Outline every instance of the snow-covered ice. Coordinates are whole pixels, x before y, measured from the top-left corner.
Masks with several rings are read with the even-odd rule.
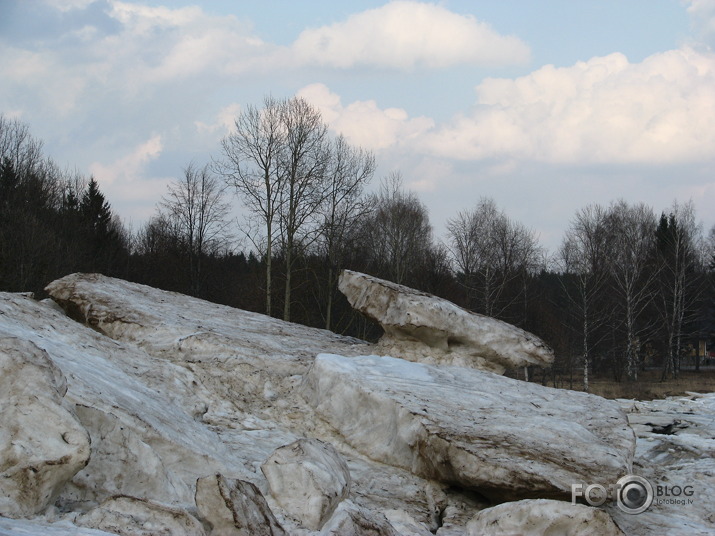
[[[99,275],[75,274],[54,282],[48,289],[55,301],[37,302],[27,295],[0,293],[0,340],[11,341],[30,364],[39,354],[47,361],[31,374],[7,374],[20,408],[31,406],[31,398],[43,390],[91,440],[89,463],[58,483],[56,502],[26,519],[0,518],[0,535],[100,536],[124,530],[150,534],[165,531],[242,531],[257,519],[273,519],[252,533],[305,536],[355,534],[463,536],[477,513],[523,494],[541,498],[555,494],[563,499],[568,478],[612,479],[616,473],[632,470],[662,484],[694,483],[694,505],[657,504],[643,514],[627,516],[610,505],[605,510],[626,534],[708,534],[715,529],[709,498],[714,491],[715,394],[651,402],[626,401],[611,402],[589,395],[549,389],[471,368],[444,366],[452,361],[436,350],[432,365],[376,355],[386,348],[314,329]],[[313,528],[306,527],[300,513],[281,507],[261,469],[274,452],[308,439],[324,442],[345,465],[317,487],[339,498]],[[522,364],[525,353],[522,335],[498,325],[491,343],[508,362],[497,356],[488,367]],[[23,416],[36,438],[59,431],[60,426],[46,426],[29,411]],[[450,305],[420,303],[409,318],[425,317],[427,306],[448,312]],[[438,331],[418,330],[424,340],[411,341],[425,351]],[[538,511],[521,505],[516,519],[545,519]],[[3,406],[0,436],[16,437]],[[547,513],[555,519],[569,517],[551,506]],[[634,429],[639,434],[631,469]],[[465,341],[451,338],[453,349]]]
[[[369,356],[347,357],[321,354],[316,359],[305,384],[305,396],[317,411],[342,433],[348,443],[373,459],[401,467],[421,476],[477,490],[486,495],[504,498],[539,496],[570,496],[572,483],[584,482],[606,484],[629,472],[636,438],[618,404],[593,395],[544,387],[479,370],[414,363],[390,357]]]
[[[492,371],[501,374],[508,368],[530,366],[546,366],[552,363],[554,358],[553,351],[541,340],[532,334],[505,322],[469,311],[441,298],[368,275],[344,269],[339,278],[339,288],[354,308],[381,325],[385,332],[378,345],[380,354],[433,364],[455,365]]]

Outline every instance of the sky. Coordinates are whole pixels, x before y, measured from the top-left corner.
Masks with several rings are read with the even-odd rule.
[[[509,217],[532,230],[546,249],[556,251],[576,211],[592,203],[607,205],[618,199],[649,204],[658,215],[677,202],[692,201],[706,233],[715,223],[715,0],[547,0],[337,1],[252,0],[199,2],[195,0],[0,0],[0,114],[27,123],[33,135],[44,142],[45,153],[61,166],[96,178],[115,211],[135,230],[151,217],[171,181],[180,178],[188,163],[204,164],[220,157],[220,140],[229,133],[235,117],[248,105],[260,106],[265,96],[284,97],[301,96],[318,108],[333,134],[341,133],[354,145],[373,151],[378,164],[374,184],[396,170],[427,207],[437,239],[446,240],[445,224],[459,212],[473,208],[482,197],[492,198]]]

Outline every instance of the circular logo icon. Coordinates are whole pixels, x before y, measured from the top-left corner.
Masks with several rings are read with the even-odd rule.
[[[619,508],[626,513],[631,514],[640,514],[649,508],[653,501],[654,496],[653,489],[649,481],[642,477],[634,475],[627,475],[618,480],[617,485],[617,495],[616,499]]]

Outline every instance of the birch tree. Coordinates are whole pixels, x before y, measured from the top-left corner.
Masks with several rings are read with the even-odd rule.
[[[235,190],[249,212],[248,236],[258,251],[265,259],[265,310],[268,315],[272,315],[272,262],[277,219],[280,207],[284,175],[280,169],[280,158],[285,139],[285,129],[283,123],[283,113],[284,103],[269,96],[264,99],[262,108],[250,105],[234,120],[234,130],[221,141],[223,159],[216,163],[218,170]],[[256,231],[253,223],[259,224]]]
[[[662,213],[656,234],[659,276],[658,281],[658,295],[657,306],[667,338],[665,359],[663,365],[662,380],[666,379],[669,375],[674,378],[678,376],[683,345],[684,324],[694,312],[695,306],[702,289],[699,276],[700,268],[701,231],[695,220],[695,214],[692,202],[681,204],[675,202],[669,214]]]
[[[598,340],[594,340],[608,318],[607,309],[601,306],[602,297],[607,288],[608,280],[607,262],[610,257],[607,230],[607,214],[605,209],[598,205],[590,205],[577,212],[567,232],[559,253],[561,263],[565,273],[562,282],[576,319],[581,341],[583,372],[583,391],[589,391],[589,368],[592,358],[591,353]]]
[[[657,271],[651,262],[655,239],[656,219],[652,209],[644,204],[629,205],[624,201],[619,201],[611,205],[608,212],[608,234],[612,247],[609,263],[609,272],[612,278],[613,286],[618,298],[617,305],[625,334],[624,353],[628,377],[633,380],[637,380],[640,363],[641,340],[652,331],[653,325],[646,317],[645,313],[653,298],[653,285],[657,276]]]

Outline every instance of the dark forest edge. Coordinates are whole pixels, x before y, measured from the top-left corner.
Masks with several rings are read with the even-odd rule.
[[[134,233],[127,230],[93,178],[59,169],[23,123],[0,116],[0,291],[31,292],[42,298],[46,284],[72,272],[96,272],[374,341],[380,329],[354,312],[337,288],[337,275],[346,267],[438,295],[475,312],[500,318],[538,335],[554,348],[557,360],[550,371],[512,371],[512,375],[562,387],[592,390],[601,382],[639,386],[645,382],[712,377],[713,360],[709,353],[715,326],[713,254],[713,231],[704,237],[691,203],[675,203],[658,217],[647,205],[616,201],[607,207],[592,205],[576,211],[558,252],[546,253],[534,233],[503,213],[491,199],[482,198],[448,222],[446,245],[434,239],[427,210],[414,193],[405,189],[398,172],[383,179],[375,194],[364,192],[375,170],[374,155],[330,135],[318,112],[304,101],[265,99],[262,107],[249,107],[236,118],[234,131],[222,140],[220,155],[206,165],[188,164],[168,189],[154,216]],[[238,224],[230,218],[234,200],[240,201],[249,217]]]

